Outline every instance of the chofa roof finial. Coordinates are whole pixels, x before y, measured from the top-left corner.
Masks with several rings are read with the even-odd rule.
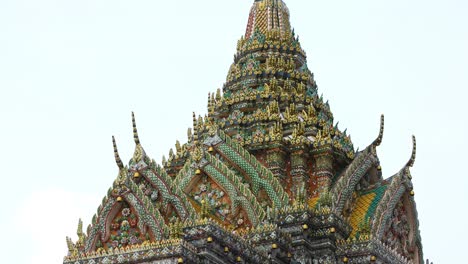
[[[194,111],[193,114],[193,127],[194,131],[193,132],[193,136],[194,144],[197,145],[198,143],[198,125],[196,115]]]
[[[140,143],[139,137],[136,125],[135,116],[133,111],[132,113],[132,118],[133,128],[134,140],[136,145],[135,150],[133,157],[133,161],[137,163],[143,160],[146,156],[146,154],[143,148]]]
[[[134,140],[137,145],[141,144],[140,143],[140,142],[137,129],[136,124],[134,112],[132,112],[132,120],[133,128]]]
[[[380,146],[380,145],[382,142],[384,131],[384,116],[383,114],[381,115],[380,126],[379,134],[378,136],[373,143],[374,146]]]
[[[409,167],[413,167],[416,157],[416,138],[413,134],[412,138],[413,142],[413,146],[412,153],[411,157],[406,166]]]
[[[116,163],[121,170],[122,168],[123,170],[124,166],[119,155],[116,142],[114,136],[112,136],[113,146],[114,151],[114,155]]]
[[[79,218],[77,230],[77,235],[80,236],[83,234],[83,223],[81,218]]]

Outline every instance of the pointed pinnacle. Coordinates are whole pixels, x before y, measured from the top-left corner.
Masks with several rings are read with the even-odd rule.
[[[197,122],[196,115],[194,111],[192,115],[193,119],[193,126],[194,130],[196,130]]]
[[[140,142],[137,129],[136,124],[134,112],[132,112],[132,120],[133,128],[134,140],[137,145],[141,143]]]
[[[384,116],[382,113],[381,117],[380,126],[379,134],[378,136],[373,143],[374,146],[380,146],[380,145],[382,142],[384,131]]]
[[[194,111],[193,113],[193,126],[194,132],[193,130],[194,135],[193,133],[194,144],[197,145],[198,143],[198,125],[196,115]]]
[[[116,163],[121,170],[122,168],[123,170],[124,166],[119,155],[116,142],[114,136],[112,136],[113,146],[114,151],[114,155]]]
[[[80,217],[78,224],[77,231],[77,235],[79,236],[83,234],[83,223]]]
[[[416,157],[416,138],[413,134],[412,138],[413,140],[413,146],[412,153],[411,157],[406,166],[409,167],[413,167]]]
[[[189,127],[187,130],[187,136],[189,140],[190,141],[192,137],[192,129]]]

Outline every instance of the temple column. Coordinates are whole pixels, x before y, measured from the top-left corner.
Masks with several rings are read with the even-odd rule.
[[[297,195],[299,189],[303,187],[306,187],[307,179],[308,181],[307,168],[307,154],[303,149],[299,149],[294,151],[291,155],[291,171],[290,171],[292,179],[292,188],[291,190],[294,196]],[[308,188],[304,188],[305,192]],[[306,194],[303,198],[307,197]]]
[[[286,179],[286,164],[285,160],[286,154],[281,148],[275,148],[273,149],[269,149],[267,152],[267,165],[270,170],[272,172],[274,176],[280,179],[282,183],[284,183]]]
[[[315,178],[316,176],[317,186],[317,193],[322,193],[322,191],[326,189],[329,190],[334,175],[333,162],[333,153],[331,147],[325,147],[313,152],[313,155],[315,168],[314,173]]]

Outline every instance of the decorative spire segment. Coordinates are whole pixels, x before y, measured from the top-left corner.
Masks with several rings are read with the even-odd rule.
[[[254,34],[256,30],[264,34],[268,31],[275,30],[279,30],[281,35],[291,32],[291,28],[289,18],[290,16],[289,11],[285,3],[281,0],[256,0],[253,5],[251,9],[246,30],[245,37],[247,40]]]
[[[214,98],[213,94],[209,93],[208,94],[208,116],[210,121],[212,121],[214,112],[214,107],[215,103],[213,99],[214,99]]]
[[[373,144],[375,147],[380,146],[380,145],[382,142],[384,131],[384,116],[382,113],[380,123],[380,129],[378,137],[377,137],[373,143]]]
[[[193,112],[193,130],[194,128],[193,135],[194,145],[198,145],[198,127],[197,120],[195,112]]]
[[[68,249],[68,256],[76,257],[78,255],[78,251],[74,243],[73,243],[71,238],[67,236],[66,239],[66,241]]]
[[[77,231],[77,235],[79,236],[83,235],[83,223],[80,217],[78,224]]]
[[[416,146],[417,148],[416,143],[416,138],[413,134],[412,138],[413,142],[413,146],[412,153],[411,157],[406,166],[407,167],[413,167],[416,157],[416,149],[417,151]]]
[[[115,160],[117,165],[118,165],[119,169],[123,169],[124,167],[124,166],[119,155],[116,142],[114,136],[112,136],[113,145],[114,153]]]
[[[132,121],[133,129],[134,139],[136,146],[134,154],[132,160],[136,163],[138,163],[143,160],[146,156],[146,154],[142,146],[141,145],[137,130],[134,112],[132,112]]]
[[[137,145],[141,144],[140,143],[140,142],[137,129],[136,124],[134,112],[132,112],[132,120],[133,128],[134,140]]]
[[[84,246],[86,236],[85,235],[83,232],[83,223],[80,217],[78,224],[77,230],[78,240],[76,244],[77,247],[79,248],[83,246]]]

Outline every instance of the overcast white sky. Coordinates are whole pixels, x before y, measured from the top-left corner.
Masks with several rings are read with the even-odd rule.
[[[135,110],[141,140],[148,154],[160,161],[178,139],[185,143],[192,111],[205,114],[207,94],[222,86],[232,60],[238,38],[243,34],[252,0],[233,1],[65,0],[0,0],[0,149],[2,197],[0,249],[3,263],[60,263],[66,252],[65,236],[75,236],[78,218],[82,217],[87,225],[117,174],[110,137],[116,135],[122,157],[127,161],[133,152],[130,112]],[[425,256],[437,263],[460,263],[466,252],[468,206],[466,162],[467,139],[468,37],[468,2],[461,0],[354,0],[310,1],[288,0],[292,23],[308,56],[309,67],[315,74],[320,91],[329,102],[341,129],[348,128],[356,147],[364,148],[377,136],[380,113],[386,115],[386,129],[382,146],[378,149],[385,177],[391,176],[405,164],[411,153],[411,134],[417,135],[418,151],[413,175]]]

